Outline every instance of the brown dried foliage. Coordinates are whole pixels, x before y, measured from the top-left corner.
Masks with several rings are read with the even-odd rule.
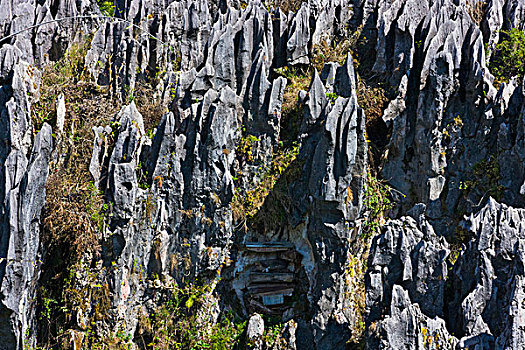
[[[334,41],[331,43],[324,41],[319,45],[318,45],[313,48],[312,64],[320,73],[327,62],[337,62],[341,65],[343,65],[351,48],[352,44],[350,40],[345,40],[340,42]]]
[[[145,130],[151,130],[157,127],[161,117],[167,110],[162,105],[158,99],[154,97],[155,92],[154,87],[157,83],[157,78],[151,78],[146,81],[138,80],[135,87],[134,96],[134,101],[143,118],[144,126]]]
[[[273,0],[271,1],[267,1],[267,4],[276,8],[278,7],[285,13],[293,12],[297,12],[300,8],[302,4],[306,0]]]
[[[92,126],[108,124],[121,105],[109,96],[108,89],[99,87],[91,81],[89,74],[84,67],[84,57],[89,45],[89,39],[82,43],[75,43],[60,61],[44,68],[43,79],[40,87],[41,95],[40,101],[36,103],[32,111],[34,123],[38,129],[44,121],[50,123],[56,133],[56,102],[59,95],[63,94],[65,98],[66,112],[64,130],[63,134],[58,136],[61,140],[58,144],[58,162],[50,167],[51,172],[46,187],[46,205],[44,213],[44,245],[65,244],[69,247],[70,254],[69,259],[77,260],[84,251],[96,251],[98,246],[97,231],[99,225],[100,209],[103,203],[102,196],[91,183],[91,177],[88,170],[94,136],[92,130]]]
[[[485,15],[487,6],[487,2],[485,1],[473,0],[467,0],[466,3],[467,11],[474,23],[475,23],[479,26],[481,23]]]

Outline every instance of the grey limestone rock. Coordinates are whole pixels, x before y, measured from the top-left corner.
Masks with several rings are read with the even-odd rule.
[[[522,300],[523,266],[522,262],[524,229],[523,224],[523,210],[506,206],[491,199],[480,211],[470,216],[466,222],[466,229],[475,237],[461,254],[454,268],[452,280],[454,287],[454,296],[449,306],[450,323],[455,333],[464,336],[463,343],[467,346],[478,343],[498,349],[517,349],[523,346],[523,332],[517,325],[521,322],[523,311]],[[486,337],[479,337],[484,332]]]
[[[403,285],[413,303],[417,303],[424,314],[430,317],[444,317],[444,308],[445,286],[448,273],[446,260],[449,254],[448,244],[444,239],[437,236],[432,227],[425,219],[423,215],[418,218],[406,217],[391,221],[383,228],[382,234],[374,238],[369,257],[369,268],[367,280],[367,317],[370,322],[376,322],[391,306],[393,285]]]
[[[264,321],[260,314],[253,314],[255,315],[251,316],[248,322],[247,331],[247,338],[250,342],[254,342],[263,336],[264,332]]]
[[[0,293],[1,297],[0,312],[0,333],[2,346],[7,349],[21,349],[26,334],[35,335],[35,307],[34,300],[36,289],[35,281],[39,274],[38,263],[40,256],[40,215],[45,202],[45,187],[48,171],[48,165],[53,145],[51,127],[46,123],[32,141],[32,125],[29,113],[30,106],[33,101],[32,87],[38,79],[38,74],[33,75],[30,65],[22,61],[22,53],[15,47],[5,44],[0,50],[0,54],[2,58],[0,98],[1,122],[2,126],[0,152],[1,167],[0,174],[0,197],[2,201],[0,207]],[[29,342],[34,345],[34,339],[30,338]]]
[[[487,67],[484,43],[492,47],[501,39],[499,30],[524,26],[522,2],[513,0],[488,0],[480,25],[474,22],[465,3],[456,1],[348,1],[305,0],[297,12],[284,13],[260,1],[164,1],[116,0],[116,19],[86,18],[100,13],[94,1],[31,1],[5,0],[0,3],[0,33],[5,36],[32,25],[69,16],[79,18],[43,25],[0,43],[0,349],[21,349],[26,335],[34,336],[36,321],[34,299],[39,272],[41,214],[45,201],[45,184],[53,146],[52,129],[46,123],[35,137],[29,110],[38,97],[39,66],[61,57],[71,42],[96,29],[85,63],[95,80],[123,98],[135,89],[139,80],[158,75],[156,96],[170,110],[161,117],[152,139],[145,133],[143,119],[133,102],[121,109],[110,128],[94,127],[93,152],[89,168],[96,185],[104,192],[109,220],[102,233],[102,263],[108,270],[111,305],[106,326],[134,334],[141,313],[155,311],[161,295],[174,286],[198,278],[205,282],[214,281],[224,266],[225,276],[212,294],[216,304],[209,316],[214,320],[229,301],[247,317],[254,308],[283,317],[286,345],[292,349],[343,349],[358,321],[348,297],[352,293],[346,273],[363,219],[368,161],[365,116],[358,103],[356,74],[351,54],[344,65],[328,62],[320,74],[314,70],[309,89],[298,94],[301,107],[297,158],[283,173],[250,227],[232,215],[234,200],[260,182],[283,140],[282,106],[287,80],[276,73],[276,67],[309,65],[315,46],[335,41],[357,28],[369,37],[371,72],[389,84],[396,93],[383,115],[384,127],[390,131],[381,176],[405,196],[380,234],[373,239],[366,282],[367,347],[371,349],[480,348],[523,349],[523,216],[525,173],[523,82],[513,79],[496,89]],[[248,242],[281,242],[289,251],[284,263],[272,255],[275,267],[293,275],[295,301],[278,311],[251,302],[247,280],[257,263],[268,269],[267,259],[255,258],[241,249]],[[450,247],[443,237],[452,237],[462,212],[471,213],[462,226],[473,237],[452,267]],[[252,161],[243,160],[236,147],[246,137],[256,139]],[[248,338],[262,335],[262,317],[251,317]],[[481,165],[499,170],[494,179],[474,179]],[[283,200],[279,221],[266,218],[273,201]],[[63,132],[65,100],[58,99],[57,135]],[[475,180],[482,185],[467,191],[464,183]],[[488,197],[498,193],[504,205]],[[79,325],[85,321],[82,312],[76,314]]]
[[[424,314],[417,303],[412,303],[407,291],[403,289],[400,285],[394,285],[392,291],[392,297],[390,311],[389,315],[369,326],[370,331],[368,332],[374,335],[368,340],[367,347],[373,349],[455,349],[458,343],[458,339],[449,333],[443,320],[437,317],[431,318]]]
[[[459,255],[452,269],[447,269],[446,259],[449,253],[446,243],[433,233],[432,227],[421,213],[417,213],[418,220],[408,217],[388,222],[382,234],[374,239],[369,258],[370,269],[367,274],[367,307],[368,337],[367,344],[369,348],[422,349],[430,346],[463,349],[469,348],[518,349],[523,346],[523,332],[519,326],[523,312],[522,299],[523,269],[521,256],[523,251],[523,209],[516,209],[490,199],[482,209],[468,217],[464,223],[466,231],[474,238],[464,247],[454,253]],[[425,233],[419,232],[421,227]]]

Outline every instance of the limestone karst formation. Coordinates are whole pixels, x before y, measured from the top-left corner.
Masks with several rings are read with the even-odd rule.
[[[355,0],[252,0],[122,0],[116,1],[0,0],[0,350],[46,349],[525,349],[525,153],[525,3],[520,0]]]

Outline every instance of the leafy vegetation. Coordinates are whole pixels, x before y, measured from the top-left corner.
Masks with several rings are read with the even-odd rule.
[[[507,31],[502,31],[502,36],[500,42],[495,46],[494,51],[489,64],[489,69],[496,79],[496,83],[508,82],[510,78],[516,76],[521,79],[525,76],[525,33],[517,28],[513,28]]]
[[[337,101],[338,96],[337,94],[332,92],[333,93],[326,93],[326,96],[328,100],[329,100],[331,104],[335,104],[336,99]]]
[[[232,203],[232,207],[234,218],[238,221],[246,222],[252,220],[259,211],[270,193],[275,192],[272,196],[282,195],[280,199],[276,200],[275,204],[286,202],[284,191],[273,191],[278,181],[296,158],[299,152],[299,147],[296,142],[289,148],[284,148],[276,152],[270,165],[268,166],[262,166],[261,170],[264,172],[261,179],[255,187],[246,191],[245,193],[237,192]],[[277,217],[285,219],[281,217],[285,212],[283,209]]]
[[[247,135],[243,137],[242,137],[240,141],[238,143],[236,149],[236,154],[240,157],[247,162],[253,162],[254,158],[253,155],[254,151],[255,143],[260,142],[260,138],[254,135]]]
[[[200,285],[193,283],[182,287],[173,287],[172,292],[160,307],[154,312],[141,318],[138,326],[137,335],[139,343],[145,344],[146,348],[158,350],[163,349],[190,349],[194,350],[209,349],[225,350],[233,348],[240,340],[247,322],[236,320],[231,313],[222,314],[215,325],[209,313],[200,312],[205,305],[211,289],[209,285]]]
[[[282,323],[269,324],[267,322],[265,323],[269,325],[265,329],[262,338],[263,344],[266,349],[272,349],[276,348],[279,349],[286,348],[286,341],[282,337],[283,331],[283,327]]]
[[[115,9],[115,5],[114,5],[112,0],[97,0],[97,4],[101,12],[104,16],[108,16],[111,17],[114,15]]]
[[[504,193],[505,187],[500,184],[501,177],[499,163],[497,159],[493,154],[487,159],[485,159],[475,164],[472,169],[470,176],[459,184],[459,188],[465,196],[472,194],[481,199],[486,198],[490,196],[500,201]]]
[[[364,223],[362,236],[366,239],[379,232],[380,228],[385,221],[384,216],[387,211],[393,208],[394,203],[390,199],[391,193],[391,189],[384,181],[380,180],[368,173],[367,180],[367,188],[365,193],[364,204],[365,209],[368,214],[367,220]]]

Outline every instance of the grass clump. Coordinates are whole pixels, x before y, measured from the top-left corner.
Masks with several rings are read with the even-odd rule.
[[[46,205],[43,212],[43,223],[42,244],[44,253],[38,300],[38,308],[49,322],[40,323],[38,343],[44,348],[55,348],[65,346],[61,342],[76,323],[77,314],[85,315],[86,321],[84,332],[90,332],[88,343],[94,343],[96,330],[91,327],[91,322],[101,321],[106,317],[109,306],[109,289],[106,283],[99,282],[99,273],[104,274],[104,269],[93,273],[87,265],[86,257],[96,260],[100,252],[101,233],[105,230],[108,208],[102,194],[93,183],[89,170],[94,137],[92,126],[108,124],[121,105],[109,96],[107,88],[97,86],[92,80],[84,64],[84,58],[90,46],[90,37],[81,42],[73,44],[59,61],[44,67],[40,90],[40,100],[33,105],[31,113],[35,133],[46,122],[52,126],[55,132],[57,159],[50,166],[50,173],[46,185]],[[56,102],[61,93],[64,97],[66,110],[63,133],[58,134]]]
[[[467,11],[473,22],[480,26],[481,23],[485,15],[487,6],[487,2],[485,1],[473,0],[467,0],[466,5]]]
[[[299,147],[296,142],[289,148],[285,148],[276,152],[270,165],[263,168],[264,173],[259,183],[253,189],[247,190],[245,194],[237,192],[234,197],[232,204],[232,209],[235,220],[243,222],[252,221],[263,205],[270,192],[275,196],[284,191],[273,191],[278,181],[296,159],[299,152]],[[283,197],[278,200],[274,203],[283,203],[287,200]],[[284,216],[284,211],[280,213]]]
[[[507,31],[502,31],[502,37],[500,42],[495,46],[494,51],[489,64],[489,69],[496,79],[496,83],[500,84],[504,82],[508,82],[510,78],[516,76],[521,80],[525,74],[525,33],[517,28],[513,28]]]
[[[33,121],[36,129],[41,127],[40,121],[48,122],[56,131],[56,101],[59,95],[63,94],[65,98],[66,113],[63,133],[60,137],[57,152],[59,156],[57,162],[51,165],[50,174],[46,186],[47,201],[44,210],[44,235],[43,240],[49,251],[54,251],[53,247],[64,246],[67,250],[64,261],[77,262],[84,251],[97,251],[98,233],[103,227],[105,220],[104,213],[108,208],[104,204],[103,195],[92,182],[89,167],[94,136],[92,130],[93,125],[108,124],[112,117],[119,110],[119,104],[106,95],[103,90],[90,81],[90,77],[84,67],[84,57],[90,45],[88,40],[82,43],[74,43],[61,60],[52,65],[45,67],[41,85],[41,98],[32,111]]]
[[[345,281],[348,291],[345,296],[348,303],[347,308],[352,312],[354,319],[354,325],[352,328],[351,338],[347,342],[351,344],[358,344],[364,339],[365,329],[365,310],[366,304],[365,281],[365,276],[367,268],[367,262],[370,245],[369,241],[360,246],[362,250],[353,255],[352,251],[348,253],[348,264],[345,270]]]
[[[368,215],[363,227],[362,237],[367,240],[372,236],[380,232],[380,228],[385,223],[385,213],[389,210],[393,208],[394,204],[390,199],[392,190],[385,182],[376,178],[369,172],[367,176],[367,187],[365,192],[364,207]]]
[[[266,6],[272,7],[275,8],[279,8],[286,14],[290,13],[291,12],[297,12],[300,8],[302,4],[306,0],[271,0],[265,2]]]
[[[331,42],[324,41],[320,44],[313,47],[312,66],[320,72],[323,70],[324,66],[327,62],[336,62],[342,65],[344,64],[348,54],[351,50],[354,42],[350,39],[340,41],[334,40]]]
[[[498,159],[492,154],[488,159],[485,159],[477,163],[473,166],[471,175],[465,180],[460,182],[459,188],[463,193],[466,196],[473,194],[482,199],[490,197],[500,200],[503,196],[505,188],[504,186],[500,185],[501,175]]]
[[[210,285],[201,285],[192,283],[181,287],[174,286],[171,293],[156,311],[140,319],[135,337],[137,343],[142,345],[147,349],[192,349],[196,350],[207,349],[227,350],[232,348],[240,341],[246,322],[238,322],[231,313],[225,313],[220,316],[218,321],[214,326],[210,315],[201,311],[206,305],[211,289]]]
[[[303,90],[308,91],[311,79],[311,71],[295,67],[284,67],[275,70],[275,73],[284,77],[287,79],[287,84],[283,95],[281,124],[281,139],[286,146],[290,146],[292,142],[297,140],[303,113],[302,107],[298,103],[298,96],[300,91]]]

